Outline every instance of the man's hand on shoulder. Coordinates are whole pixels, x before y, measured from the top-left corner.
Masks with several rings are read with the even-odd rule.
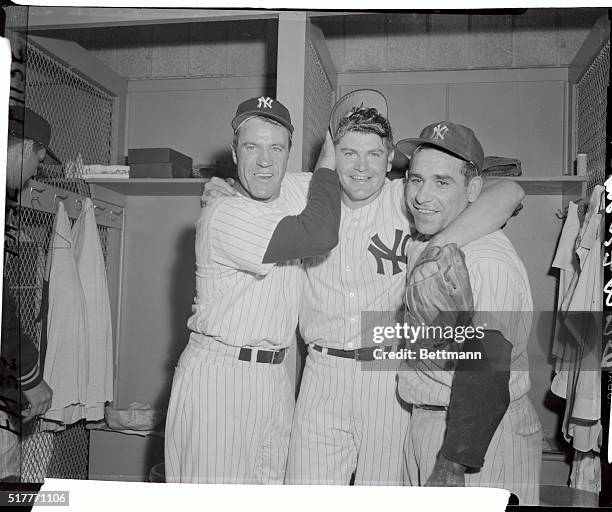
[[[324,168],[335,170],[336,165],[335,162],[335,149],[331,135],[327,130],[325,140],[321,148],[321,151],[317,163],[315,167],[315,172],[317,169]]]
[[[220,197],[234,196],[238,193],[233,187],[235,180],[232,178],[223,179],[218,177],[212,177],[204,186],[203,192],[201,198],[201,206],[204,208],[212,199]]]
[[[440,454],[437,458],[432,472],[425,485],[428,487],[465,487],[465,473],[466,467],[460,464],[450,461]]]

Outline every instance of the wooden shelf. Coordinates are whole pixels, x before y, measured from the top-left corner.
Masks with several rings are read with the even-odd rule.
[[[120,194],[134,196],[201,196],[203,189],[203,184],[210,180],[207,178],[135,178],[131,179],[111,178],[90,178],[85,180],[88,184],[97,185],[113,191]]]
[[[515,181],[522,186],[527,195],[570,195],[581,196],[583,186],[588,180],[588,176],[574,176],[564,175],[562,176],[538,177],[519,176],[517,177],[509,177],[503,178]]]
[[[94,184],[124,195],[163,196],[198,196],[202,194],[203,186],[209,178],[136,178],[132,179],[92,178],[85,181],[90,184]],[[520,184],[528,195],[570,195],[581,196],[583,184],[587,184],[588,176],[534,177],[518,176],[520,177],[503,177],[503,179],[510,179]]]

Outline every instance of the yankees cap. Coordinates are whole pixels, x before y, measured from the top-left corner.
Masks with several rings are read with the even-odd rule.
[[[250,117],[255,116],[264,116],[275,120],[287,128],[292,135],[294,129],[288,109],[282,103],[275,99],[270,97],[261,96],[248,99],[240,104],[237,109],[235,117],[231,121],[232,128],[236,131],[240,124]]]
[[[44,118],[32,110],[26,107],[13,105],[9,109],[9,132],[20,138],[33,140],[38,143],[44,146],[46,150],[46,155],[44,163],[49,163],[60,164],[61,162],[55,154],[49,147],[51,135],[51,126]]]
[[[373,108],[377,110],[379,114],[388,119],[388,108],[386,98],[378,91],[371,89],[360,89],[348,93],[341,97],[334,105],[330,115],[330,130],[333,137],[338,129],[340,123],[344,118],[348,117],[357,110],[364,108]]]
[[[379,91],[372,89],[359,89],[350,92],[341,97],[335,104],[332,109],[330,116],[329,128],[332,137],[335,135],[342,120],[348,117],[357,110],[369,108],[373,108],[382,116],[388,120],[388,105],[385,96]],[[407,169],[409,161],[402,152],[395,152],[392,167],[401,170]]]
[[[463,125],[445,121],[441,121],[432,124],[424,128],[421,133],[419,138],[405,139],[398,141],[395,148],[410,158],[417,147],[425,145],[438,147],[456,156],[465,161],[470,162],[477,168],[478,172],[482,172],[484,157],[484,151],[480,143],[471,129]]]

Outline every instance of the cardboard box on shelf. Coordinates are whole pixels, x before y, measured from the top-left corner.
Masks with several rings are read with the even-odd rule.
[[[174,164],[184,169],[188,169],[190,173],[193,166],[193,159],[190,157],[170,148],[133,148],[128,150],[128,162],[130,165],[135,164],[163,164],[167,163]]]
[[[130,169],[129,174],[130,178],[191,178],[191,168],[184,168],[173,163],[138,163],[136,164],[130,164]]]

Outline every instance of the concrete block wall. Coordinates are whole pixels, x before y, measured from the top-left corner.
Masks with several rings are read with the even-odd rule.
[[[529,9],[521,15],[416,14],[404,13],[380,14],[364,16],[357,15],[340,18],[319,18],[314,21],[323,29],[337,72],[438,70],[449,69],[551,67],[566,66],[572,61],[598,16],[605,14],[605,9],[585,8],[566,9]]]
[[[313,22],[322,28],[336,69],[339,73],[361,71],[400,71],[446,69],[552,67],[569,65],[598,17],[606,12],[600,8],[569,8],[565,9],[528,9],[524,15],[506,15],[394,13],[325,17],[314,17]],[[79,29],[45,32],[50,37],[67,37],[77,42],[121,75],[129,79],[270,75],[276,72],[277,20],[244,20],[238,21]]]
[[[44,32],[46,36],[68,38],[78,43],[119,74],[127,79],[190,78],[236,76],[250,76],[272,74],[276,72],[277,20],[250,20],[244,21],[194,23],[62,30]]]

